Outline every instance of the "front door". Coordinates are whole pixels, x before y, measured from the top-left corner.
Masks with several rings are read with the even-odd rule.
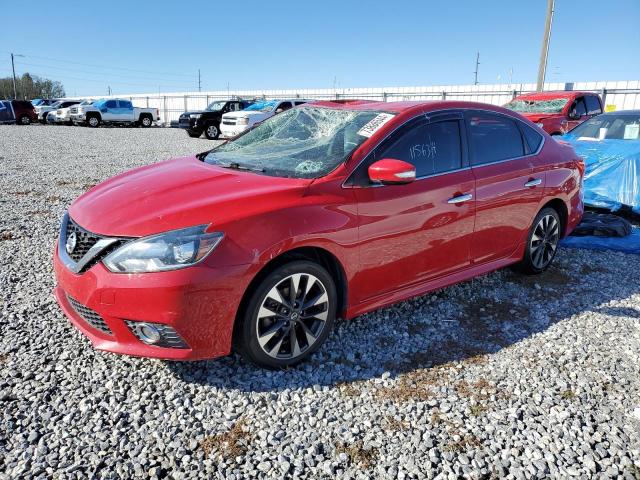
[[[470,261],[470,247],[474,224],[474,177],[468,166],[462,133],[464,129],[461,113],[452,112],[429,118],[422,116],[412,119],[389,136],[361,163],[347,183],[354,188],[359,218],[360,264],[359,272],[354,280],[354,291],[361,292],[360,301],[397,289],[451,273],[467,267]],[[403,185],[374,185],[368,178],[368,166],[382,158],[394,158],[413,164],[416,168],[416,181]]]
[[[516,120],[506,115],[481,111],[471,111],[466,113],[466,117],[471,164],[476,183],[476,214],[471,256],[472,262],[480,264],[512,255],[528,232],[540,200],[545,175],[534,170],[534,155],[527,155],[523,136]]]

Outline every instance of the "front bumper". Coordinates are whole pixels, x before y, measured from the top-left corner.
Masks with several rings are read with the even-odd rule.
[[[61,262],[57,245],[54,252],[54,267],[57,283],[54,293],[61,308],[76,328],[89,338],[94,347],[100,350],[129,355],[178,360],[198,360],[224,356],[230,354],[234,319],[243,294],[249,282],[248,265],[219,268],[212,268],[204,263],[181,270],[142,274],[118,274],[110,272],[102,263],[98,263],[82,274],[75,274]],[[127,321],[132,322],[144,321],[168,325],[180,335],[189,348],[173,348],[148,345],[139,340],[127,325]],[[99,315],[112,333],[107,333],[93,326],[82,317],[70,302],[69,297]]]
[[[225,125],[223,122],[220,126],[220,131],[222,136],[226,138],[230,138],[240,134],[249,128],[249,125]]]

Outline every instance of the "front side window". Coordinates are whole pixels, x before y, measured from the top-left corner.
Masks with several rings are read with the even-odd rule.
[[[417,178],[462,168],[462,155],[460,139],[460,126],[457,120],[442,121],[434,123],[429,123],[425,120],[420,119],[415,123],[397,134],[393,135],[386,144],[377,149],[375,153],[375,161],[384,158],[390,158],[402,160],[415,166]]]
[[[465,115],[469,134],[471,159],[471,165],[480,165],[524,156],[524,147],[520,131],[514,120],[502,115],[480,112],[470,112]]]
[[[296,178],[318,178],[332,171],[349,156],[351,152],[363,143],[368,137],[359,133],[360,129],[383,112],[377,111],[359,111],[314,107],[309,106],[289,110],[266,120],[244,134],[217,147],[208,153],[204,160],[207,163],[233,168],[257,170],[267,175]]]
[[[105,107],[110,109],[117,108],[115,100],[110,100],[105,103]]]
[[[581,117],[587,114],[586,106],[585,105],[584,100],[581,96],[580,98],[576,99],[572,106],[571,111],[573,116],[580,117]]]

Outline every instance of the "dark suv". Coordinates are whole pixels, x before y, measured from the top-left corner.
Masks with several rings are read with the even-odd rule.
[[[243,110],[255,102],[252,100],[224,100],[211,102],[205,110],[201,111],[186,112],[181,115],[179,119],[179,127],[187,130],[189,136],[195,138],[199,138],[203,132],[206,138],[212,140],[218,139],[220,132],[220,124],[222,115],[229,112]]]
[[[27,125],[37,121],[38,117],[34,107],[31,102],[19,100],[5,100],[0,102],[0,123],[14,123],[22,125]]]

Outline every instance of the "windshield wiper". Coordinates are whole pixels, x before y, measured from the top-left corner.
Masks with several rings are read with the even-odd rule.
[[[231,162],[227,163],[217,163],[217,165],[226,168],[249,171],[260,172],[265,172],[265,168],[246,166],[248,165],[242,165],[236,162]]]

